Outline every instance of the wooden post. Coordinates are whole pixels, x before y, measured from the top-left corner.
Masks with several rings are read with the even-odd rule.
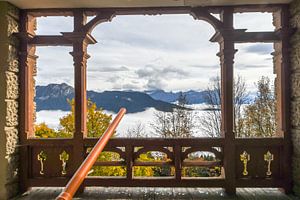
[[[84,147],[83,140],[87,135],[86,119],[87,113],[87,107],[86,84],[86,64],[89,57],[87,53],[87,45],[86,38],[84,33],[76,32],[81,29],[86,22],[86,18],[83,11],[79,10],[80,11],[74,11],[74,29],[73,33],[67,35],[67,39],[68,38],[73,41],[73,52],[69,53],[73,56],[74,66],[74,74],[75,96],[75,130],[73,140],[73,154],[76,159],[74,159],[74,165],[72,171],[75,172],[77,168],[81,165],[84,160],[85,151]],[[84,184],[79,188],[78,193],[82,193],[84,190]]]
[[[34,45],[28,45],[28,41],[34,36],[34,32],[36,23],[35,18],[28,15],[26,11],[21,11],[20,16],[20,32],[17,34],[20,39],[19,57],[20,69],[20,73],[19,77],[20,83],[20,97],[19,101],[20,111],[20,145],[21,143],[20,152],[20,192],[25,192],[28,188],[29,164],[29,160],[28,147],[26,146],[26,142],[28,137],[33,137],[34,135],[33,121],[34,117],[34,108],[33,106],[34,96],[33,71],[36,64],[35,47]]]
[[[174,146],[174,151],[175,167],[175,175],[176,181],[180,181],[182,177],[182,168],[181,153],[182,152],[181,149],[182,147],[178,145]]]
[[[130,145],[126,145],[125,149],[126,155],[126,176],[127,180],[132,180],[133,176],[133,168],[132,170],[133,164],[133,159],[132,161],[133,157],[134,147]]]
[[[282,6],[281,10],[280,10],[273,14],[274,19],[273,19],[276,30],[281,32],[281,41],[274,43],[274,65],[276,76],[276,91],[277,117],[277,136],[284,137],[284,146],[281,153],[281,156],[284,161],[281,163],[283,163],[281,174],[282,178],[284,178],[284,189],[286,193],[290,193],[292,190],[292,171],[291,164],[292,148],[290,130],[289,118],[290,110],[289,112],[290,90],[290,60],[289,55],[290,39],[291,31],[289,23],[289,6]]]
[[[84,146],[84,138],[87,137],[87,128],[86,124],[87,116],[87,104],[86,81],[87,59],[90,57],[87,53],[87,46],[90,44],[95,44],[96,41],[85,29],[87,18],[83,10],[81,9],[76,9],[73,11],[74,17],[74,31],[62,33],[65,39],[72,42],[73,46],[73,52],[69,53],[73,56],[74,65],[75,97],[75,131],[73,139],[73,151],[75,159],[75,163],[73,167],[74,172],[81,164],[84,160],[85,151]],[[78,193],[83,192],[84,188],[84,184],[79,188]]]
[[[78,32],[83,26],[86,22],[86,17],[82,11],[77,11],[79,12],[74,12],[74,31],[72,36],[73,46],[73,52],[70,53],[73,57],[74,64],[75,84],[75,128],[74,139],[82,139],[86,136],[87,132],[86,127],[86,110],[87,106],[86,95],[86,64],[89,57],[87,53],[87,45],[85,34],[81,34]]]
[[[234,47],[233,35],[234,31],[233,26],[233,8],[224,8],[221,14],[221,21],[223,22],[224,28],[220,31],[222,35],[222,39],[220,42],[220,54],[219,52],[221,63],[221,102],[222,120],[221,129],[222,135],[225,139],[224,150],[224,165],[226,184],[225,189],[228,194],[236,194],[235,177],[235,146],[234,142],[235,136],[233,132],[234,117],[233,114],[233,67],[235,50]]]

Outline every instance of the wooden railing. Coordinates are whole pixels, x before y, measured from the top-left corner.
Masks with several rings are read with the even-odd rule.
[[[79,168],[68,183],[64,190],[57,198],[57,200],[71,200],[78,189],[84,180],[99,156],[100,154],[103,150],[115,131],[119,123],[124,115],[126,111],[126,109],[122,108],[117,115],[113,121],[102,136],[98,141]],[[61,159],[63,159],[63,155],[62,154]],[[42,161],[42,155],[40,157]]]
[[[87,176],[82,183],[84,187],[92,186],[141,187],[222,187],[226,188],[229,178],[226,176],[224,162],[226,162],[223,150],[225,143],[224,138],[174,138],[170,139],[156,138],[111,138],[103,150],[105,152],[113,152],[119,155],[119,160],[96,161],[93,166],[120,166],[126,169],[126,176],[120,177]],[[234,183],[233,187],[271,187],[284,188],[288,187],[287,178],[284,173],[284,169],[286,165],[284,153],[284,138],[236,138],[233,143],[235,150],[232,154],[234,155],[235,175]],[[73,149],[79,147],[73,146],[72,139],[29,139],[28,144],[30,155],[30,167],[28,170],[28,182],[31,187],[53,186],[57,187],[61,187],[65,186],[76,170],[73,166],[76,158],[73,155]],[[134,168],[139,166],[169,166],[174,169],[173,174],[166,177],[139,177],[134,175]],[[220,176],[202,177],[185,177],[182,172],[184,167],[196,167],[208,167],[208,168],[216,166],[220,168],[221,172]],[[151,162],[147,162],[139,160],[139,156],[146,152],[153,152],[155,151],[161,152],[168,157],[167,161]],[[210,152],[216,158],[212,161],[199,161],[189,160],[188,155],[194,152]],[[90,155],[87,153],[97,142],[98,138],[85,138],[82,144],[85,150],[85,156]],[[63,158],[63,152],[68,155]],[[64,165],[62,160],[66,160]]]

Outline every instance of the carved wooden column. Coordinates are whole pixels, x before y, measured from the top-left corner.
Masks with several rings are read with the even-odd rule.
[[[73,50],[70,54],[73,56],[75,77],[74,82],[75,80],[75,128],[74,139],[82,139],[87,136],[86,121],[87,107],[86,84],[86,67],[87,59],[90,57],[87,53],[87,45],[88,45],[84,35],[79,35],[74,36]]]
[[[236,194],[235,177],[235,146],[234,142],[235,138],[233,131],[234,118],[233,113],[233,71],[234,55],[236,51],[234,48],[234,34],[235,32],[233,26],[233,7],[224,7],[220,15],[221,17],[221,21],[216,18],[203,8],[199,7],[197,8],[193,8],[191,13],[194,18],[204,20],[208,22],[213,25],[216,31],[215,35],[209,40],[212,42],[218,42],[220,46],[220,51],[217,55],[220,57],[221,67],[221,133],[225,140],[223,152],[224,156],[224,160],[225,180],[226,182],[225,189],[228,194]]]
[[[83,11],[77,9],[74,13],[74,31],[69,33],[63,33],[63,37],[70,41],[72,41],[73,45],[73,51],[69,53],[73,56],[74,67],[75,95],[75,130],[73,140],[73,151],[75,159],[75,163],[72,167],[72,171],[75,172],[82,163],[84,159],[85,152],[83,139],[87,136],[87,128],[86,124],[87,116],[87,105],[86,82],[86,77],[87,59],[90,57],[87,53],[87,48],[88,44],[92,44],[96,43],[95,39],[89,34],[82,30],[86,23],[86,17]],[[79,192],[83,191],[84,186],[82,186]]]
[[[225,189],[228,194],[236,194],[235,179],[235,146],[234,142],[235,136],[233,132],[234,117],[233,113],[233,74],[234,54],[235,54],[233,34],[234,33],[233,24],[233,8],[224,8],[221,14],[221,21],[223,21],[223,27],[220,31],[222,36],[219,42],[220,46],[220,50],[219,54],[221,62],[221,114],[221,131],[222,135],[225,139],[224,152],[224,164],[225,176],[226,184]]]
[[[276,88],[277,122],[277,135],[284,138],[284,147],[281,156],[284,161],[284,166],[282,166],[282,172],[281,176],[285,179],[284,188],[286,193],[292,192],[292,180],[291,157],[292,152],[291,148],[291,144],[290,121],[289,122],[290,110],[289,108],[290,104],[290,55],[289,51],[290,47],[290,39],[291,31],[289,23],[289,11],[288,6],[283,6],[281,10],[278,11],[273,14],[273,23],[275,27],[276,31],[280,31],[281,35],[281,42],[274,42],[274,48],[275,52],[273,53],[274,57],[274,72],[277,74],[275,84],[276,84]]]
[[[36,64],[36,60],[35,51],[36,49],[34,45],[29,45],[29,40],[35,35],[36,19],[29,15],[27,15],[26,11],[22,11],[20,15],[20,33],[18,33],[20,40],[19,56],[20,68],[20,77],[19,75],[20,83],[20,98],[19,102],[20,108],[20,141],[21,145],[20,156],[21,160],[20,173],[20,186],[21,192],[26,191],[28,186],[28,157],[28,150],[25,145],[28,137],[34,137],[34,84],[33,75],[35,71]]]
[[[27,139],[27,137],[34,137],[34,129],[33,125],[34,115],[33,103],[34,97],[34,86],[33,75],[35,71],[36,63],[37,56],[35,56],[35,51],[36,49],[34,45],[29,45],[28,43],[30,39],[34,37],[35,33],[34,32],[36,24],[35,18],[27,15],[25,11],[21,11],[21,31],[17,34],[20,38],[20,53],[19,51],[20,71],[21,90],[20,99],[20,116],[21,126],[23,133],[21,133],[21,140]]]

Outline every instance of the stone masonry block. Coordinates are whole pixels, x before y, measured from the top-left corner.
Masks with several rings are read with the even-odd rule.
[[[6,118],[6,125],[9,127],[17,126],[18,124],[18,102],[13,100],[8,100],[6,105],[7,105]]]
[[[6,72],[6,85],[7,83],[6,98],[9,99],[18,99],[19,95],[19,88],[18,81],[18,77],[15,73],[11,72]]]
[[[16,128],[5,128],[6,136],[6,155],[10,155],[16,153],[18,148],[17,149],[18,142],[19,144],[18,129]]]

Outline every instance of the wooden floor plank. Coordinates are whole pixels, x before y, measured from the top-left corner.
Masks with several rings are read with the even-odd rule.
[[[282,193],[277,189],[255,188],[249,188],[237,189],[237,196],[228,196],[222,188],[144,188],[140,187],[134,188],[130,188],[126,187],[122,188],[112,187],[90,187],[85,189],[84,193],[73,199],[75,200],[88,199],[92,200],[101,199],[153,199],[157,200],[186,199],[204,199],[209,200],[218,199],[223,200],[221,199],[252,200],[294,200],[299,199],[293,196]],[[53,200],[62,190],[62,188],[50,188],[34,188],[30,191],[19,197],[13,200]]]

